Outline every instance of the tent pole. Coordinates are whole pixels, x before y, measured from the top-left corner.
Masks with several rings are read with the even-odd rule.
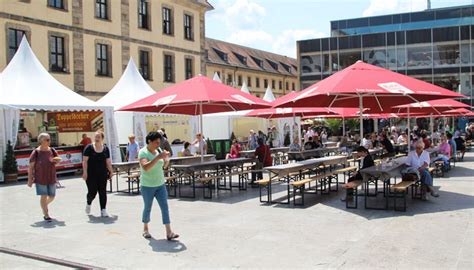
[[[431,112],[430,117],[430,128],[431,138],[433,141],[432,137],[434,132],[434,129],[433,116]]]
[[[199,105],[200,105],[200,123],[201,135],[201,139],[204,140],[203,127],[203,117],[202,100]],[[201,156],[201,163],[203,163],[204,159],[204,155],[203,151],[204,143],[203,145],[200,141],[199,144]]]
[[[359,96],[359,112],[360,128],[360,140],[362,143],[363,135],[363,97],[361,96]]]

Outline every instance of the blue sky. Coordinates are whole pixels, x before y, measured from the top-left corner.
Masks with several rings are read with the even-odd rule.
[[[218,39],[277,53],[292,57],[296,57],[296,40],[330,36],[330,21],[342,19],[424,10],[427,5],[427,0],[208,0],[216,9],[207,13],[206,18],[206,37]],[[474,4],[474,0],[431,0],[432,8]]]

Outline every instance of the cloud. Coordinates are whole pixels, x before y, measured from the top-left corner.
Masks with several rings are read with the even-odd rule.
[[[425,10],[427,7],[427,0],[371,0],[368,8],[364,10],[363,15],[364,16],[384,15],[387,14],[405,12],[409,12]]]
[[[220,22],[225,29],[229,33],[224,40],[229,42],[273,52],[291,57],[296,57],[296,41],[299,40],[327,36],[327,34],[308,29],[286,29],[272,33],[263,29],[263,23],[266,18],[267,14],[266,8],[253,0],[216,0],[213,4],[216,9],[207,15],[214,20]]]

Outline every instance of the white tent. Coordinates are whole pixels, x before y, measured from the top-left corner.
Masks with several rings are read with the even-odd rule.
[[[216,81],[221,82],[222,84],[222,82],[217,72],[215,72],[213,76],[213,80]]]
[[[130,58],[129,62],[120,79],[110,91],[103,97],[96,102],[99,106],[113,106],[115,110],[117,110],[131,103],[155,93],[155,92],[143,78],[139,72],[132,58]],[[145,119],[146,115],[150,115],[150,113],[130,112],[115,112],[114,116],[117,125],[118,135],[118,139],[120,143],[127,143],[128,135],[133,132],[141,148],[145,145],[146,129]]]
[[[25,37],[24,37],[15,55],[3,72],[0,89],[0,105],[7,105],[22,110],[51,111],[103,111],[106,141],[110,148],[113,161],[121,160],[117,143],[115,122],[113,118],[113,107],[105,106],[98,106],[92,101],[76,93],[60,83],[44,68],[31,49]],[[13,125],[12,120],[8,119],[6,125]]]
[[[272,90],[270,86],[267,87],[264,97],[263,96],[263,100],[264,100],[268,102],[273,102],[275,100],[275,96],[273,94]]]
[[[248,82],[244,81],[242,87],[241,86],[241,91],[246,93],[249,94],[250,94],[250,91],[247,85],[247,83]]]

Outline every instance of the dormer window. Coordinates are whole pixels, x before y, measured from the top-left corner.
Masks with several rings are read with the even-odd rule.
[[[263,61],[257,58],[253,57],[252,58],[257,65],[261,68],[264,69],[264,65]]]
[[[227,53],[225,53],[222,51],[218,49],[214,48],[213,48],[214,50],[218,55],[224,62],[228,62],[228,57]]]
[[[267,61],[274,70],[278,71],[278,64],[272,61],[267,59]]]
[[[235,55],[243,65],[247,65],[247,57],[244,56],[240,54],[234,52]]]

